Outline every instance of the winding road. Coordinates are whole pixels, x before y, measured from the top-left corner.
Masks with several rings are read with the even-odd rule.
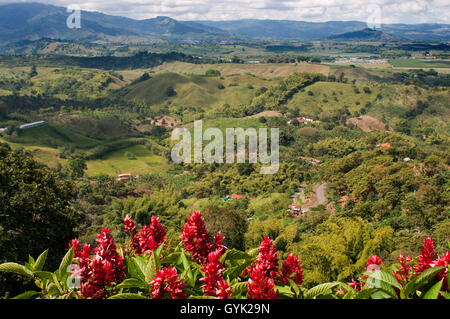
[[[302,206],[301,204],[302,208],[305,212],[308,212],[310,208],[325,204],[326,203],[325,192],[326,183],[323,183],[314,189],[314,194],[311,199],[313,201],[309,203],[307,200]],[[303,191],[301,192],[296,192],[295,194],[295,198],[299,195],[303,193]]]

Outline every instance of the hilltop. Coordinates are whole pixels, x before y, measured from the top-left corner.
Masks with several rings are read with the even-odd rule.
[[[328,38],[331,40],[356,41],[385,41],[400,40],[400,37],[394,37],[382,31],[370,28],[366,28],[361,30],[343,33],[344,34],[335,35]]]

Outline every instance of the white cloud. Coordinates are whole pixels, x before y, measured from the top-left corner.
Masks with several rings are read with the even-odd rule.
[[[383,23],[450,23],[450,1],[444,0],[299,0],[154,0],[34,0],[39,2],[62,6],[67,6],[71,4],[78,4],[82,10],[99,11],[108,14],[119,15],[137,19],[153,18],[159,15],[169,16],[181,20],[231,20],[247,18],[260,19],[285,19],[310,21],[351,20],[366,21],[369,14],[366,9],[372,4],[379,5],[381,14],[380,18]],[[0,3],[23,2],[28,1],[1,0]]]

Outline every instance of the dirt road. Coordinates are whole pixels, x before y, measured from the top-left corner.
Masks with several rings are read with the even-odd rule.
[[[314,193],[312,197],[311,195],[310,201],[306,201],[304,205],[302,205],[302,209],[304,209],[306,213],[310,208],[325,204],[326,203],[325,192],[326,183],[321,183],[318,187],[314,189]]]

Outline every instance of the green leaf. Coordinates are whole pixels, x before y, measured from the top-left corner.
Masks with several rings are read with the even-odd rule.
[[[372,270],[374,271],[366,272],[366,274],[369,278],[366,279],[366,284],[371,285],[376,287],[374,288],[381,288],[376,286],[380,283],[385,283],[389,285],[397,288],[399,289],[403,288],[401,286],[393,275],[382,270]]]
[[[149,299],[149,298],[143,295],[132,293],[119,293],[121,294],[117,294],[110,297],[107,299]]]
[[[282,294],[287,297],[293,297],[294,293],[292,292],[290,287],[288,286],[275,286],[274,289],[274,291],[278,291],[280,295],[281,294]]]
[[[372,298],[375,299],[388,299],[393,298],[392,294],[390,293],[388,293],[382,290],[375,290],[371,295]]]
[[[251,256],[251,258],[253,258],[257,256],[259,252],[259,248],[253,248],[249,250],[248,249],[247,254]]]
[[[193,296],[192,295],[187,298],[189,299],[218,299],[217,297],[211,296],[201,296],[203,295]]]
[[[355,291],[355,294],[353,299],[368,299],[375,291],[375,289],[371,288],[364,288],[364,289],[357,291]]]
[[[160,260],[160,258],[159,258],[161,254],[161,252],[164,247],[164,243],[163,243],[155,249],[152,254],[153,255],[157,255],[154,257],[159,257],[156,259]]]
[[[53,282],[57,289],[59,294],[62,295],[64,291],[59,282],[56,274],[52,273]]]
[[[38,295],[39,295],[39,292],[35,291],[27,291],[18,295],[11,299],[31,299],[31,297]]]
[[[157,260],[156,254],[153,253],[150,257],[145,269],[144,276],[145,274],[145,280],[148,284],[149,283],[152,281],[156,274],[156,272],[158,269],[159,260]]]
[[[132,288],[147,289],[148,287],[147,283],[144,282],[140,280],[133,278],[129,278],[127,279],[126,279],[118,285],[116,287],[117,289],[128,288]]]
[[[295,292],[295,296],[298,296],[300,292],[299,287],[292,279],[287,279],[290,286],[294,291]]]
[[[145,257],[141,256],[136,256],[133,258],[136,274],[137,272],[138,279],[141,279],[142,281],[146,281],[145,274],[146,269],[147,267],[147,263]]]
[[[445,292],[441,291],[440,294],[446,299],[450,299],[450,293],[449,292]]]
[[[247,281],[243,282],[240,282],[233,285],[232,285],[231,289],[232,287],[233,296],[246,296],[247,294],[248,289],[248,285]]]
[[[312,298],[314,298],[318,296],[326,293],[330,291],[329,290],[339,285],[339,282],[328,282],[330,283],[326,283],[320,284],[308,290],[305,297],[309,299]]]
[[[29,277],[33,277],[33,273],[28,270],[22,265],[12,262],[8,262],[6,263],[0,264],[0,272],[6,272],[13,273]]]
[[[35,262],[34,258],[30,255],[29,256],[28,264],[33,267],[34,267]]]
[[[241,275],[244,270],[248,265],[249,267],[250,262],[248,263],[244,263],[237,266],[231,267],[227,267],[223,273],[224,276],[228,276],[230,278],[234,278]]]
[[[425,285],[437,275],[443,268],[444,267],[433,267],[435,268],[431,268],[427,269],[421,273],[418,277],[414,278],[407,283],[403,291],[403,296],[407,298],[411,296],[415,291],[424,285]]]
[[[424,294],[423,299],[437,299],[439,295],[442,285],[444,278],[442,278],[439,282],[435,284]]]
[[[71,247],[65,255],[62,260],[60,264],[59,268],[56,272],[56,277],[57,275],[58,280],[62,280],[67,274],[68,276],[68,270],[67,272],[68,267],[72,264],[74,252],[73,249],[73,247]]]
[[[46,271],[35,271],[34,274],[37,277],[42,280],[53,280],[53,273]]]
[[[48,253],[48,249],[47,249],[38,257],[34,266],[34,270],[40,271],[42,270],[46,260]]]
[[[228,250],[220,257],[219,261],[223,263],[227,260],[239,260],[246,259],[244,260],[251,259],[253,257],[246,253],[233,248]]]
[[[161,263],[164,264],[171,264],[175,263],[179,260],[181,253],[182,252],[175,252],[168,255],[164,258],[162,259]]]

